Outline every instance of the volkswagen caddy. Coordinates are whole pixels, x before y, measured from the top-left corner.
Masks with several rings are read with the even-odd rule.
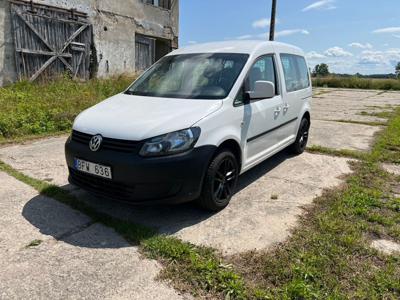
[[[174,51],[157,62],[139,77],[127,90],[84,111],[75,120],[72,133],[66,144],[66,158],[69,169],[69,179],[72,184],[99,195],[135,204],[162,203],[181,203],[195,200],[207,210],[219,211],[228,205],[235,191],[239,175],[245,172],[288,146],[296,154],[303,153],[307,144],[311,122],[310,107],[312,92],[309,70],[303,53],[299,48],[276,42],[250,41],[236,41],[197,45]]]

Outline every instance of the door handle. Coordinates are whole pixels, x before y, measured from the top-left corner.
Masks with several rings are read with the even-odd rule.
[[[283,108],[284,112],[287,112],[289,110],[290,106],[287,102]]]

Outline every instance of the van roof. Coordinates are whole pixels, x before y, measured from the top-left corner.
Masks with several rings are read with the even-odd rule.
[[[230,41],[216,42],[201,44],[197,44],[186,47],[181,48],[174,51],[169,54],[170,55],[186,54],[203,53],[228,53],[253,54],[258,54],[258,52],[280,52],[291,53],[300,55],[304,55],[303,51],[299,48],[285,43],[255,40],[247,40],[243,41]]]

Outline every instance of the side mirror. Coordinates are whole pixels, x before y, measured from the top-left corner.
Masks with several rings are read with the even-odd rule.
[[[254,100],[272,98],[275,96],[275,84],[269,81],[256,81],[254,87],[254,91],[251,91],[247,92],[249,99],[250,100]]]

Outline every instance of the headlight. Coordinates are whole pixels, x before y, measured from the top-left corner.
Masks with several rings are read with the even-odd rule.
[[[200,128],[195,127],[193,128],[187,129],[171,133],[153,138],[145,142],[145,143],[141,149],[140,154],[141,156],[150,157],[171,155],[181,153],[189,150],[193,148],[199,137],[201,132]]]

